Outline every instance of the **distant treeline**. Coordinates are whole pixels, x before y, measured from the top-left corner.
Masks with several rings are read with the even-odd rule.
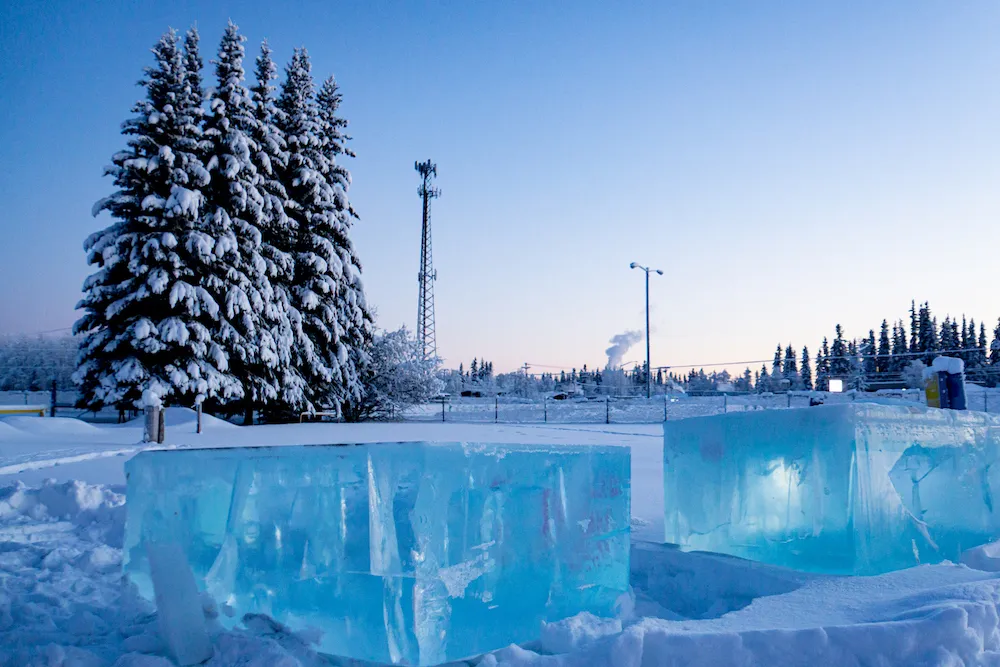
[[[66,335],[56,337],[36,335],[0,335],[0,391],[39,391],[51,389],[52,380],[56,381],[59,390],[71,390],[75,388],[72,378],[76,365],[78,342],[72,336]]]

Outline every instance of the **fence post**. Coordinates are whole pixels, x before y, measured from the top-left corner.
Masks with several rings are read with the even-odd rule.
[[[51,388],[51,396],[50,413],[50,417],[56,417],[57,390],[57,381],[52,379]]]
[[[546,424],[547,422],[547,397],[543,396],[543,420]]]
[[[157,442],[159,436],[160,408],[148,405],[145,409],[144,436],[144,442],[153,443]]]
[[[442,411],[441,415],[442,417],[442,422],[445,422],[445,399],[442,399]]]
[[[498,423],[498,397],[495,397],[495,423]]]
[[[984,394],[984,412],[988,413],[988,392],[984,390],[983,396]]]
[[[786,392],[787,400],[787,407],[790,408],[791,404],[791,394],[789,391],[787,394]]]
[[[610,424],[610,397],[606,397],[606,424]]]
[[[200,434],[202,431],[202,420],[203,408],[201,402],[197,406],[197,418],[196,433]]]
[[[725,415],[728,411],[728,394],[724,394],[724,408],[723,412]]]
[[[664,408],[663,413],[664,417],[663,421],[665,422],[668,420],[667,411],[668,400],[668,396],[665,392],[664,397]]]

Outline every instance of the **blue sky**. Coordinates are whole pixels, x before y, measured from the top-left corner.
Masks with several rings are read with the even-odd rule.
[[[433,213],[439,349],[450,366],[484,354],[504,371],[526,362],[556,366],[603,363],[609,337],[644,323],[641,273],[627,269],[632,260],[665,270],[652,281],[654,365],[769,358],[777,341],[812,347],[840,321],[851,336],[862,336],[885,317],[903,317],[911,299],[929,300],[936,313],[986,318],[990,330],[1000,312],[995,293],[1000,210],[1000,6],[994,2],[429,2],[163,3],[38,1],[0,6],[0,286],[0,333],[68,327],[86,274],[82,240],[109,220],[90,217],[91,204],[113,188],[100,172],[123,142],[118,129],[141,90],[135,86],[153,43],[165,28],[199,25],[206,62],[230,17],[248,37],[248,53],[266,36],[281,64],[299,44],[309,47],[316,76],[337,75],[355,142],[353,201],[362,218],[354,235],[381,327],[415,323],[420,218],[414,160],[436,160],[443,195]]]

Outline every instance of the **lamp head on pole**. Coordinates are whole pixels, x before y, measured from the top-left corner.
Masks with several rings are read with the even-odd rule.
[[[630,264],[630,268],[633,269],[637,268],[638,266],[639,265],[635,262],[633,262]]]
[[[658,269],[657,268],[656,273],[659,275],[664,275],[663,271]]]

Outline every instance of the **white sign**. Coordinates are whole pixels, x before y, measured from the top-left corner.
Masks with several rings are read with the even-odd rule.
[[[843,392],[844,388],[844,384],[842,379],[829,379],[829,391],[832,393],[839,393]]]

